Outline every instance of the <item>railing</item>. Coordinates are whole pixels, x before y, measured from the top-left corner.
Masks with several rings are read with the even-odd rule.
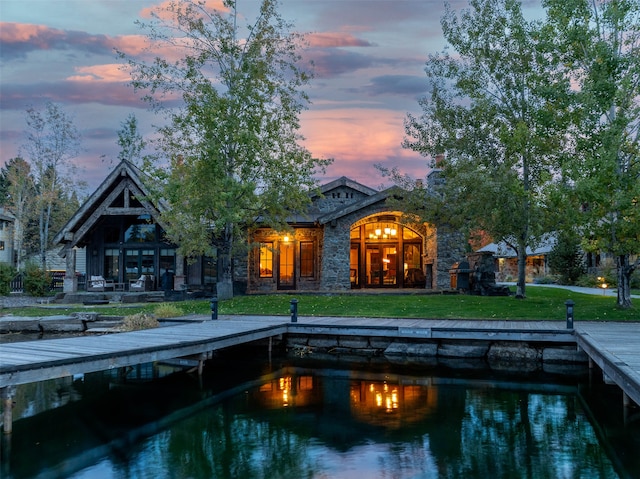
[[[55,271],[51,273],[51,281],[49,291],[63,291],[65,274]],[[10,282],[10,293],[15,294],[20,294],[24,293],[24,273],[20,272]],[[77,274],[78,284],[78,290],[81,291],[86,289],[86,274]]]
[[[17,294],[23,293],[24,291],[24,274],[22,273],[18,273],[10,282],[10,293]]]

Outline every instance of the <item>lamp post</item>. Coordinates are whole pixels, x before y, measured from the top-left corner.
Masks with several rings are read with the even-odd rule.
[[[566,309],[566,325],[567,329],[573,329],[574,317],[574,307],[575,303],[571,300],[567,300],[565,303]]]
[[[211,319],[213,320],[217,320],[218,318],[218,299],[217,297],[213,297],[210,301],[211,307]]]
[[[296,324],[298,317],[298,300],[296,299],[292,299],[290,303],[291,322]]]

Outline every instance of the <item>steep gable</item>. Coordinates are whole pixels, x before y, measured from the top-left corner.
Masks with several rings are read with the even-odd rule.
[[[54,238],[54,244],[64,244],[67,249],[81,244],[87,234],[96,224],[101,217],[119,215],[138,216],[146,214],[150,214],[154,220],[162,225],[159,218],[162,204],[158,205],[153,204],[148,200],[149,192],[142,179],[144,174],[134,165],[124,159],[110,174],[72,217]]]

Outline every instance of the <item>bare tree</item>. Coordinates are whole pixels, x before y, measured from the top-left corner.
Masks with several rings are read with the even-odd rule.
[[[46,253],[50,245],[49,237],[52,217],[56,203],[62,197],[61,192],[72,183],[71,174],[75,166],[70,162],[78,154],[80,145],[80,135],[71,118],[56,104],[48,102],[41,111],[31,107],[26,111],[27,132],[26,141],[21,150],[25,158],[30,162],[36,189],[36,195],[34,199],[35,214],[37,219],[39,236],[39,253],[42,269],[47,270]]]

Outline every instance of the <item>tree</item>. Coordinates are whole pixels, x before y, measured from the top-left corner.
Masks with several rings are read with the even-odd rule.
[[[36,188],[36,195],[34,199],[36,219],[38,224],[39,250],[42,270],[46,271],[46,252],[50,245],[50,234],[56,203],[61,197],[61,191],[71,188],[73,167],[71,161],[79,152],[80,138],[79,132],[68,115],[56,104],[47,102],[42,111],[31,107],[26,111],[27,133],[26,143],[21,147],[25,157],[30,162]]]
[[[169,124],[159,129],[158,153],[165,162],[148,164],[145,170],[162,188],[158,193],[166,207],[162,216],[167,234],[186,258],[213,253],[212,244],[217,255],[218,271],[217,295],[221,299],[232,297],[232,256],[238,247],[246,247],[246,233],[256,222],[280,229],[286,228],[285,216],[304,209],[309,202],[309,191],[317,186],[312,174],[327,165],[328,161],[315,159],[300,143],[299,115],[309,101],[302,89],[311,76],[299,66],[302,37],[289,31],[291,27],[278,13],[276,0],[262,0],[256,22],[247,27],[246,35],[241,39],[234,1],[224,0],[225,11],[208,9],[205,1],[172,1],[154,14],[151,23],[139,23],[155,46],[178,60],[157,57],[151,64],[129,59],[133,87],[147,92],[146,98],[155,108],[168,113]],[[169,111],[162,104],[163,99],[176,100],[179,95],[183,107]]]
[[[458,55],[451,55],[446,51],[429,57],[425,70],[431,86],[431,95],[419,101],[423,111],[421,117],[407,116],[405,146],[427,156],[445,155],[440,166],[445,181],[431,194],[423,198],[423,216],[427,221],[451,223],[467,231],[482,230],[497,241],[506,241],[518,254],[517,298],[525,298],[525,272],[527,248],[533,249],[547,231],[546,191],[554,176],[563,146],[563,116],[559,114],[564,107],[568,81],[557,73],[551,59],[542,49],[538,22],[528,22],[523,18],[520,3],[514,0],[470,0],[470,8],[457,15],[448,5],[441,22],[445,38]]]
[[[5,196],[3,199],[3,204],[10,209],[15,219],[14,224],[13,235],[14,249],[16,253],[16,268],[21,272],[22,266],[24,244],[25,228],[29,221],[33,203],[35,188],[31,171],[30,166],[23,158],[14,158],[8,162],[2,172],[3,181],[6,185]]]
[[[138,130],[138,126],[137,119],[134,114],[130,114],[121,124],[121,128],[118,132],[118,140],[117,142],[120,148],[120,152],[118,158],[120,160],[126,160],[140,167],[140,162],[144,159],[142,154],[147,144]]]
[[[640,254],[640,103],[640,2],[633,0],[545,0],[544,4],[548,10],[547,23],[557,46],[556,54],[565,67],[564,74],[573,81],[574,89],[573,123],[576,133],[572,151],[577,160],[570,163],[567,170],[573,182],[572,189],[583,208],[580,216],[587,239],[585,246],[610,253],[616,257],[618,287],[617,292],[617,306],[624,308],[631,308],[630,282],[633,271],[640,266],[640,258],[632,263],[631,256]]]
[[[563,284],[573,284],[585,273],[585,269],[583,259],[583,254],[580,248],[580,239],[577,234],[569,230],[559,231],[556,243],[548,256],[549,267],[554,273],[559,274]]]

